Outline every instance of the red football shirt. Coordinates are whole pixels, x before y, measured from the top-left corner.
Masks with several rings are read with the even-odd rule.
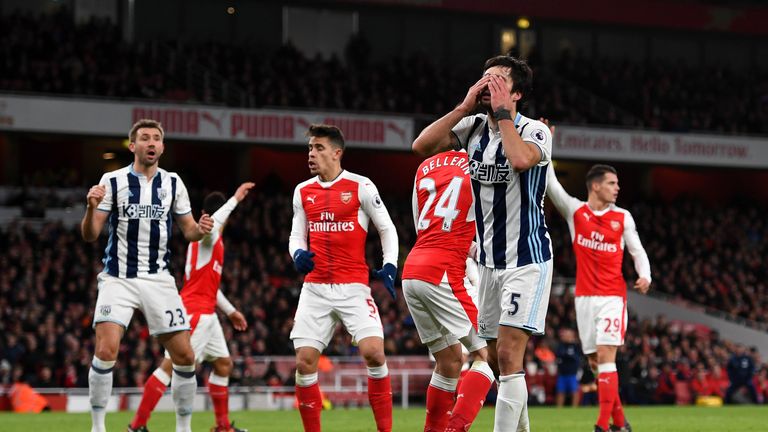
[[[385,263],[397,264],[397,239],[396,230],[374,184],[365,177],[344,171],[332,182],[322,182],[316,177],[298,185],[294,193],[294,218],[289,248],[292,254],[297,249],[308,249],[315,253],[313,270],[305,276],[304,282],[341,284],[354,283],[369,284],[369,271],[365,257],[365,246],[369,222],[373,221],[379,231],[381,237]]]
[[[420,280],[437,285],[446,279],[472,321],[476,322],[477,309],[467,292],[463,282],[466,271],[466,260],[475,232],[473,197],[469,175],[469,166],[467,153],[463,151],[448,151],[436,155],[426,160],[419,166],[415,179],[413,195],[413,212],[417,235],[416,243],[405,262],[402,278]]]
[[[214,238],[209,240],[210,244],[204,244],[205,240],[190,243],[187,252],[187,261],[184,284],[181,294],[183,303],[189,314],[214,314],[217,301],[217,295],[222,275],[224,256],[224,246],[222,236],[218,235]]]

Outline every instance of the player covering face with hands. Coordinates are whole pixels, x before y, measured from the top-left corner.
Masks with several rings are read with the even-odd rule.
[[[342,170],[341,159],[345,148],[343,135],[337,127],[325,125],[312,125],[308,132],[308,166],[314,177],[298,185],[293,196],[293,217],[289,248],[297,271],[305,275],[291,335],[296,351],[296,392],[304,431],[319,431],[322,405],[317,372],[319,356],[331,340],[337,323],[341,322],[353,337],[367,366],[369,399],[378,431],[390,431],[392,427],[392,399],[390,379],[384,353],[383,330],[378,310],[369,286],[369,271],[365,258],[365,242],[370,221],[377,227],[382,244],[384,266],[376,274],[395,299],[394,282],[397,274],[398,242],[396,230],[374,184],[368,178]]]
[[[469,88],[464,99],[456,108],[425,128],[413,143],[413,150],[424,156],[451,149],[465,149],[469,157],[469,171],[474,199],[479,272],[477,333],[488,342],[489,362],[499,375],[499,393],[496,406],[494,431],[530,431],[527,411],[527,389],[523,364],[526,345],[531,334],[543,334],[552,276],[552,250],[543,210],[543,199],[546,186],[546,167],[550,162],[552,142],[550,131],[542,122],[525,117],[519,111],[520,104],[531,91],[532,71],[524,61],[508,56],[497,56],[486,61],[481,78]]]
[[[94,321],[96,339],[94,356],[89,374],[89,391],[92,419],[92,432],[105,432],[105,413],[112,388],[113,374],[121,339],[136,308],[141,310],[147,321],[150,333],[166,348],[171,359],[173,374],[172,394],[176,408],[176,430],[180,432],[190,431],[192,404],[196,389],[194,353],[190,343],[189,318],[169,269],[170,252],[168,245],[172,231],[172,222],[176,219],[186,240],[194,242],[211,232],[214,224],[210,216],[203,214],[198,223],[193,219],[187,189],[179,176],[158,167],[158,161],[164,150],[163,130],[159,122],[141,119],[131,128],[129,149],[134,153],[134,162],[127,167],[104,174],[99,183],[91,188],[87,195],[87,208],[81,224],[82,238],[89,242],[96,241],[106,223],[110,231],[104,259],[105,268],[98,276],[98,293]]]

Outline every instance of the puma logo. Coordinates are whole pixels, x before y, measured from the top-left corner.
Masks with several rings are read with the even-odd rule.
[[[306,201],[311,202],[313,204],[315,204],[315,201],[316,195],[311,195],[313,196],[308,196],[306,199]]]

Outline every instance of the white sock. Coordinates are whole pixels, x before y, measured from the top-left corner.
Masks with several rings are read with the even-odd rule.
[[[103,361],[94,356],[92,362],[88,377],[89,387],[89,395],[91,407],[92,425],[91,432],[106,432],[105,421],[107,404],[112,391],[113,379],[113,375],[112,371],[116,362],[114,361]]]
[[[524,373],[518,373],[498,377],[500,381],[495,411],[494,432],[514,432],[522,430],[526,431],[529,430],[528,426],[527,405],[528,393]],[[519,429],[523,427],[526,429]]]
[[[195,365],[180,366],[173,364],[173,376],[171,382],[172,396],[176,409],[176,432],[191,432],[191,422],[194,399],[196,393],[197,385],[195,374]]]

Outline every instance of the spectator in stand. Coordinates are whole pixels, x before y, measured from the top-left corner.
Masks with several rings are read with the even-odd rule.
[[[673,367],[674,365],[670,363],[663,363],[662,370],[657,380],[658,384],[656,390],[654,400],[655,398],[656,403],[665,404],[674,404],[676,399],[675,387],[677,383],[677,377]]]
[[[703,363],[696,364],[696,371],[693,379],[691,382],[691,390],[695,399],[701,396],[719,396],[716,384],[711,380]]]
[[[556,352],[557,366],[556,405],[560,407],[564,406],[566,397],[570,397],[572,407],[577,407],[580,402],[577,373],[581,367],[581,358],[582,354],[580,346],[576,339],[576,334],[574,330],[570,328],[564,328],[560,330],[560,343],[557,348]]]
[[[737,344],[733,354],[728,362],[727,369],[731,384],[728,389],[725,397],[726,403],[742,403],[748,401],[752,403],[756,403],[758,399],[757,392],[753,381],[756,369],[753,357],[748,353],[743,345]],[[745,387],[748,392],[748,399],[743,396],[738,396],[738,391]]]

